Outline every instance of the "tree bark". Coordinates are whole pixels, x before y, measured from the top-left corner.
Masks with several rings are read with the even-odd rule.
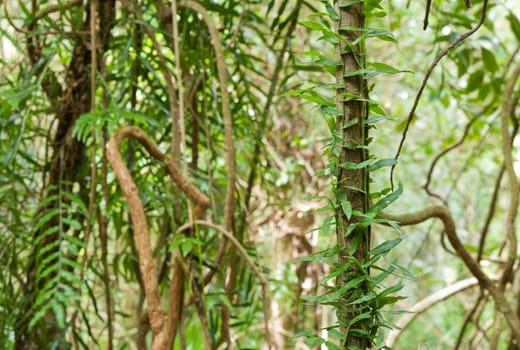
[[[339,19],[336,23],[336,31],[342,39],[336,47],[336,57],[341,64],[337,67],[336,80],[338,86],[336,104],[339,114],[336,120],[337,144],[341,146],[339,159],[337,159],[337,180],[335,196],[339,202],[336,211],[336,222],[337,238],[339,249],[339,264],[350,263],[354,259],[362,263],[367,260],[370,243],[369,227],[354,226],[360,221],[360,217],[352,214],[356,211],[364,213],[368,210],[368,171],[366,167],[360,169],[352,165],[367,161],[368,155],[366,149],[367,139],[365,123],[368,108],[365,100],[367,96],[365,79],[360,70],[364,68],[364,55],[361,41],[353,45],[359,39],[365,20],[362,1],[353,4],[349,1],[339,0],[334,3]],[[348,305],[367,291],[367,283],[362,283],[356,287],[346,291],[338,301],[337,313],[341,332],[345,335],[344,346],[349,349],[356,348],[364,349],[370,346],[369,334],[371,327],[371,318],[355,321],[355,317],[369,310],[369,306],[364,303],[353,305]],[[361,269],[358,264],[354,264],[338,277],[336,282],[338,290],[353,279],[367,274],[369,269]]]

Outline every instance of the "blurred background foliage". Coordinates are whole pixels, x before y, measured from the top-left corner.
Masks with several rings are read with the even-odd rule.
[[[182,70],[186,142],[181,145],[190,181],[211,198],[210,220],[223,223],[228,166],[225,160],[224,122],[213,47],[207,27],[193,10],[178,8],[180,63],[175,58],[168,1],[102,1],[114,14],[99,29],[95,111],[91,108],[90,77],[89,1],[6,1],[1,2],[0,37],[0,343],[4,349],[25,348],[126,349],[147,348],[152,336],[142,324],[144,293],[126,204],[102,148],[116,129],[129,124],[143,128],[166,154],[171,146],[171,101],[167,81],[178,63]],[[295,260],[335,244],[335,235],[329,219],[331,213],[319,210],[330,196],[327,179],[319,174],[327,164],[323,151],[330,135],[326,117],[310,102],[282,93],[323,83],[334,83],[333,76],[312,64],[305,52],[312,48],[331,58],[333,51],[301,22],[324,11],[324,2],[296,0],[244,1],[197,1],[208,10],[215,21],[225,49],[237,166],[233,233],[269,279],[270,316],[269,325],[276,348],[307,349],[304,337],[291,337],[307,329],[319,330],[336,322],[334,312],[325,305],[304,304],[299,297],[323,293],[320,280],[331,268],[325,263]],[[508,205],[508,183],[505,178],[495,187],[503,163],[499,116],[506,78],[517,61],[520,44],[520,5],[510,0],[489,3],[487,18],[480,30],[447,56],[431,74],[396,169],[396,179],[404,184],[405,192],[392,211],[401,213],[445,201],[454,215],[461,240],[491,276],[503,265],[504,223]],[[183,317],[175,349],[204,349],[201,331],[204,323],[214,348],[226,348],[226,331],[239,349],[257,349],[267,346],[259,280],[228,244],[222,259],[217,259],[222,235],[200,226],[193,235],[175,235],[176,230],[189,220],[189,202],[171,184],[163,167],[133,141],[124,144],[122,154],[135,180],[147,215],[163,294],[170,287],[170,258],[180,246],[189,272]],[[401,0],[383,1],[381,10],[368,18],[368,26],[388,29],[396,40],[367,40],[367,62],[385,63],[405,73],[378,75],[369,79],[370,97],[378,102],[388,118],[371,130],[371,153],[378,158],[394,157],[413,100],[430,63],[440,51],[477,22],[483,1],[475,0],[469,10],[462,1],[433,1],[428,30],[421,30],[425,3]],[[394,346],[398,349],[492,348],[497,334],[496,348],[508,350],[510,333],[488,296],[474,287],[447,298],[422,313],[406,328]],[[408,297],[387,312],[396,323],[407,309],[424,298],[471,275],[442,239],[440,223],[431,221],[403,230],[404,241],[386,257],[408,268],[415,278],[405,280],[402,295]],[[380,170],[372,174],[371,191],[378,192],[389,186],[388,172]],[[395,231],[373,227],[373,245],[395,237]],[[515,306],[519,290],[516,276],[507,294]],[[439,153],[456,144],[450,151],[433,163]],[[203,283],[208,273],[216,273],[210,282]],[[227,325],[223,309],[231,310]],[[491,207],[493,212],[487,229],[486,220]],[[487,239],[478,252],[484,231]],[[430,171],[429,191],[424,189]],[[515,146],[516,168],[520,159]],[[517,116],[511,122],[516,132]]]

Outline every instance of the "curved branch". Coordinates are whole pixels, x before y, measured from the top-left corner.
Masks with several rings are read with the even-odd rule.
[[[481,289],[479,295],[479,296],[465,317],[461,327],[458,334],[457,341],[455,345],[454,350],[459,350],[462,344],[463,339],[467,328],[470,322],[473,322],[476,326],[478,321],[479,316],[479,311],[486,302],[489,296],[484,294]]]
[[[444,223],[444,231],[457,254],[463,261],[466,266],[470,271],[478,280],[481,286],[489,291],[495,302],[497,308],[502,312],[508,323],[516,340],[520,343],[520,321],[503,294],[502,290],[495,285],[491,278],[486,275],[464,246],[457,235],[455,222],[448,208],[441,206],[435,206],[426,208],[421,211],[409,214],[399,215],[395,215],[383,214],[384,217],[390,220],[398,222],[401,226],[414,225],[422,222],[431,218],[438,218]]]
[[[467,123],[461,136],[458,140],[440,152],[436,155],[431,163],[427,174],[427,178],[425,183],[423,186],[424,190],[426,191],[428,195],[435,197],[442,201],[444,205],[447,205],[447,200],[440,195],[436,193],[431,191],[429,188],[432,178],[434,169],[437,163],[444,155],[462,145],[468,134],[470,129],[473,124],[481,115],[478,115],[474,117]]]
[[[459,281],[432,294],[423,299],[411,307],[404,316],[399,319],[396,324],[394,329],[389,332],[386,342],[386,346],[393,347],[405,328],[418,316],[436,304],[443,301],[456,294],[477,286],[480,281],[474,277]]]
[[[152,257],[151,243],[146,220],[146,216],[140,199],[137,187],[123,161],[119,150],[123,139],[128,138],[137,139],[153,157],[164,163],[167,171],[176,184],[196,205],[196,213],[200,216],[209,205],[209,199],[193,185],[184,178],[176,165],[162,153],[152,140],[140,129],[134,126],[128,126],[120,129],[113,135],[108,144],[107,155],[127,201],[134,229],[139,260],[139,264],[144,286],[148,307],[148,315],[150,324],[154,337],[152,345],[152,350],[164,350],[172,347],[178,323],[179,316],[182,305],[182,300],[184,284],[184,273],[177,260],[174,270],[175,275],[170,288],[170,302],[167,319],[165,319],[161,303],[157,277]]]
[[[428,81],[434,69],[441,60],[445,56],[478,30],[484,22],[486,18],[488,0],[483,0],[481,15],[478,23],[470,30],[464,33],[443,50],[441,52],[432,62],[424,78],[418,91],[411,110],[408,116],[406,124],[394,159],[397,161],[401,152],[411,123],[414,117],[420,99]],[[393,175],[397,162],[391,167],[390,176],[390,181],[393,189]]]

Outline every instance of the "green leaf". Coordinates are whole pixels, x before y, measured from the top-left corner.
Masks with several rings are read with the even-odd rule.
[[[313,21],[303,21],[299,23],[312,30],[321,31],[325,28],[323,24],[324,23]]]
[[[33,229],[34,232],[38,231],[41,228],[54,217],[58,215],[60,211],[58,208],[55,208],[49,211],[40,218],[38,220],[36,224]]]
[[[385,30],[373,29],[374,30],[369,30],[366,34],[367,37],[372,37],[377,38],[381,40],[390,42],[395,43],[397,43],[397,40],[394,35],[390,32]]]
[[[324,277],[320,283],[323,284],[327,281],[331,279],[335,278],[351,267],[354,262],[353,260],[349,260],[349,261],[341,265],[335,269],[330,273],[325,276]]]
[[[226,306],[230,309],[233,309],[233,307],[230,301],[225,294],[220,294],[219,296],[219,300]]]
[[[328,14],[333,20],[339,20],[340,18],[339,14],[336,11],[333,7],[333,6],[328,3],[327,3],[325,7]]]
[[[344,162],[340,164],[339,163],[339,167],[347,170],[357,170],[362,169],[368,166],[372,161],[373,160],[367,160],[360,163],[348,162]]]
[[[377,295],[377,298],[384,297],[390,294],[392,294],[402,289],[405,286],[402,284],[398,284],[396,285],[395,285],[386,289]]]
[[[76,230],[80,230],[82,227],[82,225],[76,220],[72,218],[67,217],[63,217],[62,220],[65,224],[69,225],[72,229]]]
[[[481,49],[483,62],[486,69],[491,72],[495,74],[498,69],[498,65],[494,54],[489,50],[483,47]]]
[[[335,291],[336,292],[332,295],[332,299],[336,299],[345,294],[347,291],[356,287],[364,281],[366,280],[366,276],[361,276],[356,278],[352,279]]]
[[[351,320],[350,319],[349,326],[356,324],[360,321],[365,320],[372,318],[372,316],[371,312],[368,311],[358,315]]]
[[[285,96],[300,95],[304,92],[306,92],[310,89],[293,89],[295,90],[290,90],[283,93],[281,96]]]
[[[484,73],[481,69],[477,70],[471,74],[470,75],[467,84],[466,92],[472,92],[480,88],[482,85],[484,77]]]
[[[386,158],[384,159],[380,159],[375,162],[369,166],[369,171],[375,171],[381,168],[386,167],[392,166],[398,163],[397,162],[394,158]]]
[[[414,276],[409,270],[402,266],[396,263],[395,259],[390,265],[391,268],[394,268],[402,273],[402,278],[405,278],[409,280],[413,280],[414,278]]]
[[[324,66],[331,67],[343,66],[342,65],[344,64],[340,61],[331,59],[320,59],[315,61],[316,64],[320,64]]]
[[[296,333],[289,338],[291,339],[295,339],[301,337],[307,337],[313,335],[315,331],[313,330],[308,329]]]
[[[520,22],[518,18],[512,11],[509,11],[507,18],[509,21],[511,25],[511,28],[515,36],[517,41],[520,41]]]
[[[338,253],[339,249],[338,247],[333,247],[335,248],[330,248],[322,251],[311,254],[307,256],[301,257],[294,260],[298,262],[309,261],[319,261],[325,258],[329,257],[334,256]]]
[[[336,107],[327,106],[323,105],[320,105],[320,108],[323,113],[336,117],[341,115],[341,112],[338,111]]]
[[[297,53],[305,56],[314,57],[323,57],[322,53],[319,52],[315,50],[310,50],[308,51],[303,51]]]
[[[373,62],[368,64],[370,66],[374,68],[375,68],[376,72],[393,74],[402,73],[411,73],[411,71],[405,70],[401,70],[384,63],[377,62]]]
[[[339,8],[347,8],[354,4],[359,3],[364,1],[362,0],[350,0],[352,1],[347,1],[343,3],[342,2],[339,6]]]
[[[378,116],[376,116],[370,117],[365,120],[365,125],[372,125],[377,123],[381,121],[390,120],[397,120],[396,118],[392,118],[382,115]]]
[[[361,69],[360,69],[352,71],[348,71],[344,73],[343,77],[345,78],[357,76],[366,74],[370,73],[374,73],[372,69],[363,68]]]
[[[376,296],[371,293],[370,294],[366,294],[356,299],[350,303],[348,304],[351,305],[365,304],[368,302],[372,301]]]
[[[380,255],[386,254],[387,253],[396,246],[403,240],[399,237],[394,239],[386,241],[382,243],[375,248],[370,251],[370,254],[375,256]]]
[[[351,203],[347,200],[340,202],[342,210],[342,211],[345,216],[346,216],[347,220],[350,220],[352,215],[352,207]]]
[[[401,183],[399,183],[398,187],[395,191],[384,197],[375,204],[376,205],[371,206],[369,211],[373,213],[377,214],[399,198],[399,197],[403,192],[403,187]]]

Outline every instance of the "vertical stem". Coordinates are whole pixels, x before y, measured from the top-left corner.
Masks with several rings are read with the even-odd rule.
[[[360,217],[349,214],[349,203],[352,211],[364,213],[368,210],[368,172],[366,168],[356,169],[342,165],[346,163],[361,163],[368,158],[366,147],[367,143],[366,130],[364,121],[367,114],[367,105],[365,101],[367,97],[365,78],[360,74],[351,74],[364,68],[364,48],[361,40],[357,45],[352,44],[359,39],[365,20],[362,1],[353,4],[345,0],[339,0],[334,3],[339,19],[336,23],[336,32],[342,37],[336,48],[336,57],[342,63],[337,67],[336,80],[338,86],[336,104],[339,114],[336,121],[337,141],[341,148],[337,168],[337,181],[335,185],[335,195],[339,203],[336,213],[336,225],[338,246],[340,247],[339,264],[345,264],[354,260],[358,262],[338,276],[336,284],[338,289],[355,278],[366,276],[369,271],[361,266],[367,259],[370,243],[369,228],[354,226],[360,222]],[[355,322],[354,318],[369,310],[369,306],[364,303],[355,305],[349,304],[367,292],[367,283],[361,283],[357,287],[347,290],[338,301],[337,313],[340,329],[345,336],[344,347],[350,349],[354,347],[365,348],[370,346],[369,332],[371,325],[371,316]]]

